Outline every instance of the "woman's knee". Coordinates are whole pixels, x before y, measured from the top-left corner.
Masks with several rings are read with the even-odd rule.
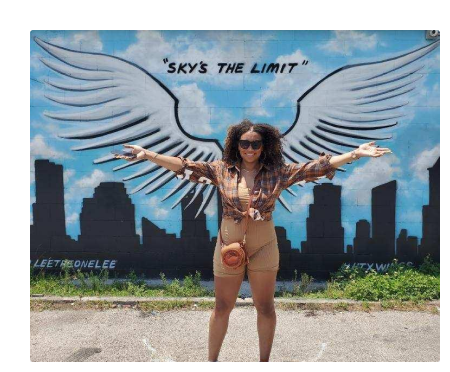
[[[234,307],[234,303],[232,303],[229,301],[222,300],[220,299],[216,299],[214,310],[216,315],[222,316],[226,316],[230,314]]]
[[[275,308],[274,303],[273,301],[269,301],[267,302],[263,302],[255,303],[255,307],[259,315],[260,314],[266,316],[270,316],[274,314],[275,314]]]

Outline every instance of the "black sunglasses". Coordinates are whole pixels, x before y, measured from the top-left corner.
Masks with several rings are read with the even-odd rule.
[[[239,144],[243,149],[247,149],[250,145],[251,144],[252,149],[256,150],[260,148],[262,144],[262,140],[251,141],[245,140],[239,140]]]

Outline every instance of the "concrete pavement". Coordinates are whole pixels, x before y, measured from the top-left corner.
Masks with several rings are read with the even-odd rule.
[[[172,361],[178,362],[207,360],[208,324],[211,310],[177,310],[162,312],[155,311],[147,312],[131,308],[119,308],[102,311],[96,310],[47,310],[39,312],[31,311],[31,324],[30,357],[32,361]],[[439,331],[440,317],[438,313],[411,311],[345,311],[277,310],[277,326],[271,358],[272,362],[287,361],[293,362],[318,361],[439,361]],[[228,332],[218,361],[258,361],[258,341],[256,323],[256,312],[254,306],[238,306],[231,313]]]

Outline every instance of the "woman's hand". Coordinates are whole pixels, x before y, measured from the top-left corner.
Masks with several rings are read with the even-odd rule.
[[[370,142],[362,144],[358,148],[354,150],[357,158],[366,157],[379,157],[387,153],[393,153],[389,148],[381,148],[375,145],[375,141]],[[350,158],[349,153],[344,154],[332,156],[329,160],[330,164],[333,168],[337,168],[344,164],[348,164],[349,161],[352,162],[353,158]]]
[[[136,157],[128,157],[124,155],[116,155],[115,157],[117,158],[124,159],[128,161],[135,161],[142,160],[146,158],[146,150],[140,146],[124,144],[123,146],[130,149],[132,154],[136,155]]]
[[[392,153],[392,151],[388,148],[380,148],[379,146],[375,146],[375,141],[363,144],[359,146],[359,148],[355,151],[358,157],[379,157],[387,153]]]

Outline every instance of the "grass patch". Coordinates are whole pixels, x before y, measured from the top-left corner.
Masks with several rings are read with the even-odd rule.
[[[341,311],[348,311],[349,309],[349,304],[347,303],[341,302],[336,304],[335,303],[334,307],[336,310]]]
[[[128,275],[125,280],[108,282],[109,274],[107,270],[103,270],[99,273],[74,271],[69,267],[63,266],[62,272],[55,274],[51,274],[41,271],[37,273],[32,270],[30,277],[30,294],[35,295],[40,294],[44,295],[65,296],[116,296],[120,297],[125,296],[148,297],[207,297],[214,296],[214,292],[202,287],[200,283],[201,277],[200,272],[196,271],[195,275],[190,274],[186,276],[183,281],[176,279],[170,282],[166,279],[165,275],[161,272],[162,285],[148,285],[133,272]]]
[[[89,310],[104,311],[112,309],[127,309],[140,311],[143,316],[153,316],[160,312],[179,310],[190,311],[205,311],[212,310],[216,304],[212,301],[169,300],[167,301],[156,300],[152,301],[136,302],[128,304],[121,304],[105,301],[74,301],[72,302],[62,301],[31,299],[30,304],[30,310],[35,312],[50,311],[79,310]],[[304,316],[318,316],[323,312],[362,311],[366,312],[390,310],[405,311],[415,311],[428,312],[435,315],[439,315],[439,310],[436,305],[424,302],[400,301],[384,301],[369,304],[364,302],[360,303],[296,303],[275,303],[275,307],[279,310],[304,312]]]
[[[275,292],[275,297],[291,298],[300,297],[305,297],[309,292],[309,288],[314,280],[312,277],[305,273],[302,273],[299,280],[298,280],[297,276],[298,274],[297,270],[294,270],[294,276],[292,280],[292,291],[288,291],[284,283],[280,290]]]
[[[158,301],[144,302],[137,304],[137,309],[145,312],[152,311],[160,311],[183,310],[208,310],[214,308],[214,302],[209,302],[203,301],[199,302],[195,302],[187,300],[174,301]]]
[[[411,267],[404,264],[399,264],[395,258],[386,272],[377,272],[374,270],[364,270],[358,267],[349,268],[343,265],[337,272],[332,275],[332,279],[329,285],[328,292],[347,298],[363,301],[384,301],[388,300],[411,301],[418,301],[435,300],[440,298],[440,264],[432,262],[431,258],[427,257],[421,265],[417,268]]]
[[[415,301],[436,300],[440,298],[440,264],[436,263],[428,256],[418,268],[400,264],[394,259],[386,272],[378,272],[374,270],[365,270],[360,267],[349,267],[343,264],[337,272],[331,274],[331,280],[327,282],[325,289],[311,291],[307,289],[314,279],[303,272],[299,281],[297,278],[296,270],[292,282],[293,291],[288,291],[285,286],[276,293],[276,297],[293,298],[293,297],[339,299],[350,299],[362,301],[384,301],[388,300]]]
[[[113,303],[105,301],[95,301],[83,302],[79,301],[71,302],[59,302],[40,300],[30,300],[30,310],[33,311],[38,312],[56,310],[84,310],[88,309],[93,310],[105,310],[112,309],[117,307],[117,305]]]
[[[359,311],[364,312],[387,311],[391,310],[400,311],[411,311],[428,312],[435,315],[439,315],[439,309],[433,304],[424,302],[402,301],[384,301],[382,302],[374,302],[370,303],[366,302],[348,303],[320,303],[316,304],[310,303],[276,303],[276,308],[280,310],[304,312],[306,317],[313,316],[317,316],[321,314],[321,312],[330,312]]]
[[[352,299],[366,302],[364,306],[370,311],[370,307],[367,301],[409,301],[420,305],[420,301],[436,300],[440,298],[440,265],[427,257],[418,268],[400,264],[394,259],[386,272],[377,272],[373,270],[365,270],[359,267],[348,267],[344,265],[336,272],[331,275],[331,280],[327,282],[326,289],[312,291],[310,287],[315,279],[303,272],[299,277],[296,269],[292,281],[292,290],[287,290],[285,285],[275,293],[275,297],[288,298],[304,297],[302,298]],[[79,297],[94,296],[108,296],[121,297],[125,296],[146,297],[214,297],[214,291],[201,286],[201,275],[197,270],[195,275],[189,274],[181,282],[178,278],[169,282],[163,273],[159,274],[163,284],[150,286],[132,272],[122,281],[108,281],[108,271],[104,270],[98,274],[81,272],[80,270],[74,271],[69,266],[63,265],[60,274],[49,274],[42,271],[37,273],[31,269],[30,291],[32,295],[75,296]],[[400,306],[387,302],[380,306]]]
[[[153,301],[138,302],[131,304],[118,304],[113,302],[103,301],[83,301],[65,302],[42,300],[30,300],[30,310],[35,312],[63,310],[98,310],[121,309],[129,309],[138,310],[145,313],[170,311],[177,310],[210,310],[214,308],[214,302],[208,301],[203,301],[197,302],[186,300]]]
[[[367,301],[363,301],[361,304],[361,306],[362,310],[366,311],[370,311],[371,310],[371,306],[370,305]]]

